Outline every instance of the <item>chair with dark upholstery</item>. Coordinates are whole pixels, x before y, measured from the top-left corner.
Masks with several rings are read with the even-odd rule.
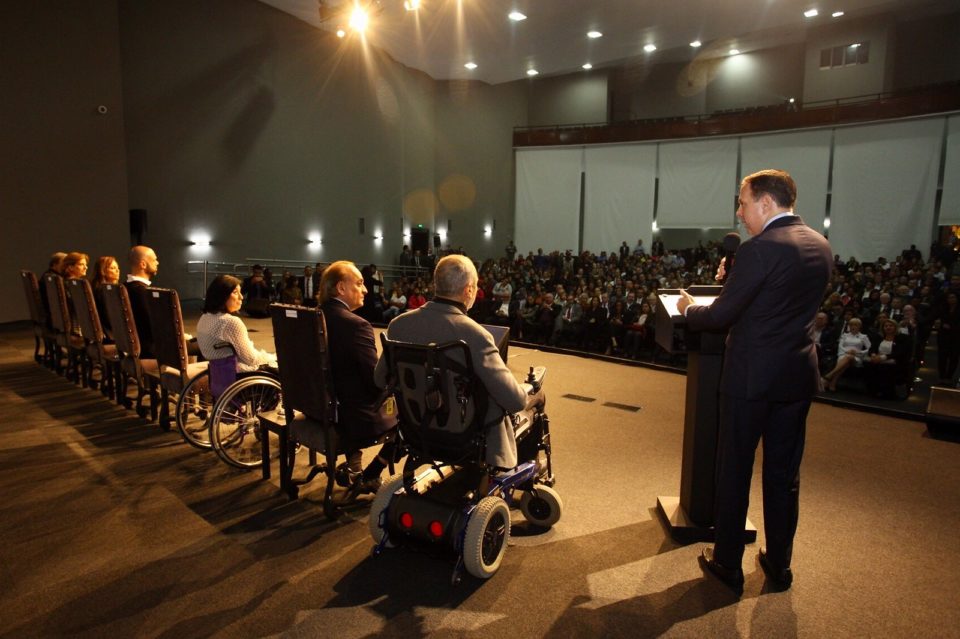
[[[166,430],[170,430],[170,407],[171,395],[176,399],[194,376],[207,371],[207,361],[190,363],[187,348],[181,308],[177,292],[173,289],[149,288],[147,292],[147,309],[149,314],[155,353],[160,371],[160,387],[161,391],[159,424]]]
[[[159,382],[159,367],[155,359],[140,359],[141,348],[128,291],[122,284],[106,284],[103,288],[106,307],[120,361],[121,377],[117,392],[117,402],[130,409],[130,401],[127,396],[128,380],[134,380],[137,385],[136,412],[141,418],[146,416],[146,408],[143,404],[143,397],[149,395],[151,420],[157,420],[158,399],[156,388]]]
[[[35,349],[34,358],[37,362],[52,368],[54,363],[52,358],[55,346],[55,338],[48,326],[49,319],[41,297],[38,278],[31,270],[21,270],[20,274],[25,293],[35,338]],[[44,345],[43,353],[39,352],[41,343]]]
[[[76,317],[86,348],[87,360],[90,364],[86,368],[88,384],[92,386],[94,369],[100,370],[100,383],[103,394],[113,399],[115,390],[119,385],[114,382],[119,377],[120,359],[116,346],[112,344],[105,344],[105,337],[90,282],[85,279],[69,279],[67,283],[74,306]]]
[[[327,483],[324,498],[324,512],[330,520],[339,517],[339,507],[353,500],[349,490],[345,496],[335,500],[333,494],[337,456],[347,452],[341,449],[341,438],[337,431],[336,406],[324,315],[321,309],[289,305],[272,304],[270,308],[274,332],[282,397],[282,407],[261,416],[261,421],[268,430],[277,434],[280,451],[280,487],[292,500],[297,498],[299,486],[309,482],[319,473],[326,473]],[[293,479],[297,443],[309,450],[311,469],[304,479]],[[268,467],[269,439],[263,436],[263,464]],[[365,447],[385,442],[387,436],[360,443]],[[316,453],[324,454],[325,462],[317,466]],[[265,468],[264,477],[269,476],[269,470]]]
[[[82,337],[74,329],[69,310],[63,278],[59,275],[52,273],[47,273],[44,277],[44,282],[47,298],[50,303],[50,317],[52,329],[54,334],[55,350],[54,358],[57,372],[63,374],[76,383],[85,383],[85,377],[83,369],[86,352],[85,344]],[[65,372],[60,362],[64,353],[66,357],[67,363]]]

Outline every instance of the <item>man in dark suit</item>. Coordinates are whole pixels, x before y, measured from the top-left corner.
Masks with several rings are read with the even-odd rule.
[[[773,587],[786,590],[792,582],[791,558],[798,517],[799,471],[804,446],[805,422],[812,396],[820,389],[816,350],[812,336],[814,320],[832,270],[832,253],[827,241],[792,212],[796,197],[796,184],[786,172],[768,169],[745,177],[741,185],[737,215],[753,237],[736,251],[735,263],[719,297],[709,306],[698,305],[684,291],[678,304],[692,330],[729,329],[721,381],[721,422],[718,443],[718,464],[715,512],[715,546],[703,550],[701,563],[736,592],[742,592],[744,533],[756,445],[763,439],[763,510],[767,550],[760,549],[759,561]]]
[[[319,291],[319,276],[309,265],[304,267],[304,275],[297,278],[299,287],[302,293],[303,301],[303,306],[314,307],[317,305],[317,295]]]
[[[141,359],[155,359],[151,325],[148,311],[147,288],[151,286],[151,279],[157,275],[159,263],[156,253],[151,247],[139,245],[131,248],[128,257],[128,264],[129,270],[125,285],[127,289],[141,347]]]
[[[378,357],[372,328],[369,322],[353,312],[362,306],[367,291],[362,275],[354,264],[348,261],[336,261],[324,270],[320,284],[321,305],[326,321],[331,366],[335,383],[335,393],[338,404],[338,432],[344,440],[344,448],[347,452],[347,466],[338,468],[337,481],[342,485],[350,486],[355,493],[376,491],[380,485],[380,473],[396,452],[392,442],[385,444],[376,458],[361,472],[362,448],[397,425],[395,416],[381,411],[382,391],[374,382],[374,371]]]

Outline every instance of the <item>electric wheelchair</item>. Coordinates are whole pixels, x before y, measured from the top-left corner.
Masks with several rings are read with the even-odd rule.
[[[515,427],[519,465],[511,470],[496,472],[485,463],[485,433],[490,423],[486,421],[490,397],[473,370],[469,347],[464,341],[425,345],[392,341],[381,335],[388,371],[388,386],[397,401],[401,447],[407,456],[402,473],[391,477],[378,491],[370,507],[369,530],[376,544],[372,552],[376,557],[386,548],[409,544],[442,550],[457,556],[451,582],[459,583],[463,569],[473,576],[486,580],[498,571],[510,538],[510,508],[516,503],[527,520],[538,527],[549,528],[561,518],[562,501],[553,487],[549,425],[541,390],[545,368],[530,369],[527,409],[509,418]]]

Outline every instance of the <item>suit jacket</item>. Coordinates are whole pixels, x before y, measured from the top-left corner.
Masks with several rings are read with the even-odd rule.
[[[357,442],[372,439],[382,434],[395,425],[395,420],[382,418],[379,411],[382,400],[382,390],[374,383],[374,370],[377,363],[377,353],[372,327],[368,322],[351,311],[342,303],[336,300],[330,300],[322,305],[328,333],[328,342],[335,394],[338,401],[338,423],[341,435]]]
[[[832,270],[833,258],[830,246],[824,237],[804,224],[797,215],[777,219],[758,235],[740,245],[736,253],[736,268],[732,270],[718,298],[709,306],[691,305],[687,311],[687,325],[694,330],[717,330],[729,327],[720,392],[744,399],[788,402],[808,399],[819,390],[818,361],[812,334],[814,320]]]
[[[487,433],[487,462],[496,466],[509,468],[516,466],[516,448],[513,433],[504,423],[503,415],[517,413],[526,407],[526,392],[500,357],[498,349],[490,333],[456,306],[432,300],[419,309],[402,314],[392,320],[387,329],[387,335],[389,339],[421,344],[435,343],[442,344],[450,341],[463,340],[470,349],[473,367],[475,372],[491,397],[486,422],[491,425]],[[377,364],[376,377],[379,384],[385,385],[387,378],[386,365],[382,358]]]
[[[135,280],[123,283],[128,293],[141,347],[141,359],[155,359],[151,325],[148,310],[148,286],[143,282]]]

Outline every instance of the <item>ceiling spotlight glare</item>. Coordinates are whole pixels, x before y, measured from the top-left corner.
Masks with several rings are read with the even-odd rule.
[[[603,33],[599,31],[595,30],[590,30],[592,31],[587,32],[587,37],[593,39],[599,38],[603,36]]]
[[[464,64],[464,67],[469,70],[473,70],[477,68],[477,64],[473,62],[468,62]]]
[[[831,14],[831,16],[834,18],[842,17],[844,14],[844,12],[842,11],[836,11]]]
[[[593,66],[590,62],[583,64],[582,67],[585,70],[590,70],[594,67]]]
[[[794,104],[795,102],[795,98],[791,97],[788,101],[790,104]]]
[[[731,56],[735,56],[740,54],[740,52],[739,50],[735,48],[731,48],[729,51],[729,55]]]
[[[804,16],[808,18],[812,18],[815,17],[819,15],[819,13],[817,9],[810,9],[804,12]]]
[[[518,11],[513,11],[508,14],[508,18],[513,21],[518,22],[527,19],[526,15]]]
[[[643,48],[644,51],[648,53],[652,53],[653,52],[657,49],[656,45],[652,44],[646,44]]]
[[[364,9],[356,5],[351,14],[349,21],[349,25],[355,32],[364,32],[368,25],[369,21],[369,16],[365,9]]]
[[[405,10],[410,11],[417,11],[420,7],[420,0],[404,0],[403,7],[404,5]]]
[[[701,41],[697,40],[696,40],[689,43],[689,46],[693,48],[698,48],[702,46],[702,45]]]
[[[532,77],[538,75],[539,72],[535,69],[532,68],[527,70],[527,75]]]
[[[344,38],[346,34],[346,32],[342,27],[338,27],[336,34],[338,38]]]

